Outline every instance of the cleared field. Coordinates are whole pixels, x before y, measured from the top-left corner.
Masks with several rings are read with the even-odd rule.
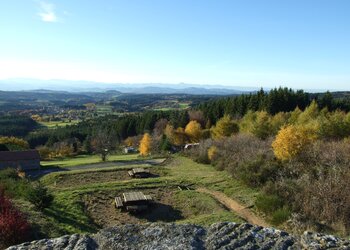
[[[133,167],[124,167],[122,168],[117,168],[101,170],[77,171],[72,172],[55,173],[42,179],[46,185],[54,186],[52,187],[56,188],[77,187],[93,184],[113,182],[127,180],[132,180],[133,178],[129,176],[128,171]],[[148,167],[152,178],[160,177],[165,175],[165,171],[160,168],[152,169]],[[142,166],[143,168],[147,168],[147,166]],[[134,167],[140,167],[139,165]]]
[[[70,167],[82,165],[87,164],[102,163],[101,158],[97,155],[81,155],[71,158],[66,158],[57,160],[47,161],[43,161],[42,160],[41,165],[45,167]],[[137,154],[128,154],[124,155],[112,155],[108,156],[107,161],[107,162],[116,161],[129,161],[136,160],[140,159]]]
[[[44,122],[40,122],[40,124],[50,129],[52,129],[58,127],[64,127],[69,125],[73,125],[78,123],[81,121],[75,120],[70,121],[72,122],[64,121],[56,121]]]
[[[52,232],[77,233],[94,232],[99,228],[117,224],[130,223],[160,222],[193,223],[205,225],[220,221],[229,221],[242,222],[242,219],[223,205],[216,199],[209,194],[197,192],[198,188],[202,187],[221,192],[232,198],[239,200],[246,206],[252,205],[257,194],[255,190],[249,189],[229,176],[227,172],[215,170],[212,166],[196,163],[185,157],[176,156],[165,164],[147,167],[160,177],[141,179],[130,179],[125,171],[133,166],[117,167],[113,169],[100,169],[59,172],[46,175],[41,178],[42,183],[48,187],[53,192],[55,199],[53,206],[46,210],[42,216],[47,217],[52,228]],[[113,204],[115,196],[129,191],[141,191],[152,196],[155,200],[155,205],[146,213],[133,215],[117,210]],[[49,236],[58,236],[53,233]],[[136,166],[146,167],[140,164]]]
[[[123,193],[116,191],[102,191],[84,195],[84,201],[85,207],[89,215],[96,224],[101,227],[107,227],[119,224],[125,224],[132,223],[134,224],[150,222],[178,222],[195,219],[199,214],[204,218],[210,217],[210,215],[215,214],[218,219],[227,218],[227,209],[210,197],[192,190],[185,190],[181,191],[174,188],[157,188],[155,189],[138,190],[144,192],[152,196],[154,200],[154,204],[145,212],[134,214],[120,211],[114,207],[113,200],[115,196],[119,196]],[[240,222],[243,221],[232,213],[230,213],[229,219],[232,221],[236,221]],[[206,223],[197,218],[198,223]]]

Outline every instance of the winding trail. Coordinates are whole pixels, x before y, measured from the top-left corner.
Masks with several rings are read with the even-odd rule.
[[[203,188],[197,188],[196,191],[202,193],[208,194],[210,195],[219,202],[249,223],[265,227],[269,227],[270,226],[264,219],[260,218],[239,202],[225,195],[224,193],[207,189],[202,187]]]

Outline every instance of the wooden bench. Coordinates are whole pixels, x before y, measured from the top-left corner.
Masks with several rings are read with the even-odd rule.
[[[123,207],[123,203],[121,198],[120,197],[116,197],[115,200],[115,204],[116,208],[122,208]]]

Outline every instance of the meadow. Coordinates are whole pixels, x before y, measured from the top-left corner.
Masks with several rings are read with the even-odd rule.
[[[258,194],[257,190],[250,189],[229,177],[228,172],[215,170],[212,166],[193,162],[192,160],[181,156],[176,156],[159,165],[139,164],[134,166],[148,168],[157,177],[142,179],[132,179],[126,173],[133,165],[104,168],[95,168],[87,170],[77,170],[51,173],[40,178],[41,182],[51,191],[55,198],[53,204],[42,212],[37,212],[29,203],[20,200],[16,201],[26,208],[31,222],[35,224],[40,232],[50,237],[54,237],[62,234],[96,232],[100,228],[117,224],[157,222],[194,223],[202,225],[207,225],[221,221],[242,222],[246,220],[233,212],[215,197],[198,191],[198,188],[203,188],[221,193],[232,199],[239,201],[244,207],[251,207],[254,203],[255,198]],[[136,215],[121,212],[114,207],[113,203],[114,197],[128,191],[140,191],[152,195],[157,205],[146,214]],[[72,166],[86,162],[91,163],[91,157],[76,158],[59,161],[55,161],[55,165],[66,166]],[[113,160],[133,161],[139,158],[135,155],[128,156],[113,156]]]

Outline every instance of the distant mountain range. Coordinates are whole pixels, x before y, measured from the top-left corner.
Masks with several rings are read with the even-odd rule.
[[[103,83],[99,82],[81,81],[55,80],[16,79],[9,79],[7,80],[0,80],[0,90],[7,91],[13,91],[44,90],[78,92],[103,92],[113,90],[123,93],[144,94],[179,94],[202,95],[230,95],[239,94],[257,91],[259,88],[236,87],[215,85],[199,85],[182,83],[176,84],[147,83],[143,84]]]

